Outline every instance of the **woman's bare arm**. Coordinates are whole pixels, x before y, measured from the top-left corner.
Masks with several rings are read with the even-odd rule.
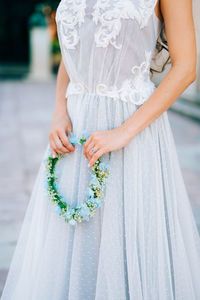
[[[185,89],[196,79],[196,44],[194,26],[192,11],[192,0],[160,0],[161,4],[161,11],[165,24],[169,50],[171,58],[172,66],[168,73],[146,102],[130,117],[120,126],[112,130],[94,131],[84,145],[84,153],[89,161],[89,166],[93,165],[99,157],[108,152],[120,149],[127,145],[135,136],[149,125],[171,106]],[[99,149],[95,153],[91,152],[92,147]]]
[[[57,77],[56,94],[55,106],[51,128],[49,136],[49,141],[50,147],[52,151],[53,156],[55,157],[57,156],[56,152],[61,154],[65,154],[75,150],[73,146],[69,141],[66,134],[67,131],[72,131],[72,126],[68,113],[65,93],[70,80],[65,68],[63,61],[64,60],[61,60],[59,68]]]
[[[65,68],[64,64],[62,58],[59,67],[57,76],[56,93],[55,107],[54,112],[54,116],[62,115],[67,113],[68,115],[66,104],[66,98],[65,96],[66,90],[70,80]]]
[[[161,0],[160,5],[166,28],[166,34],[172,65],[171,69],[154,92],[144,104],[127,120],[120,126],[125,129],[129,136],[132,138],[157,118],[172,105],[181,94],[196,78],[196,44],[192,10],[192,0]]]

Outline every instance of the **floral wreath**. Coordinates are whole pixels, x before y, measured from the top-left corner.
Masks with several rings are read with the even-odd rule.
[[[49,155],[45,161],[46,173],[46,183],[47,193],[49,198],[55,206],[55,210],[60,216],[64,218],[65,222],[69,223],[69,224],[74,226],[83,221],[89,221],[89,218],[95,214],[96,209],[100,207],[103,200],[104,194],[103,194],[105,186],[106,180],[110,172],[108,164],[104,164],[100,156],[90,169],[91,174],[91,178],[89,184],[86,190],[86,199],[80,204],[74,207],[74,206],[68,204],[66,199],[58,193],[56,182],[57,184],[58,179],[55,175],[55,169],[57,162],[64,158],[64,155],[58,154],[56,158],[52,157],[51,149],[49,149]],[[87,139],[89,135],[85,134],[78,138],[72,133],[70,137],[68,137],[69,141],[74,145],[78,144],[83,145]]]

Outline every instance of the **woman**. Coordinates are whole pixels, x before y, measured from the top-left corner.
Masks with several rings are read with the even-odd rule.
[[[185,188],[166,111],[178,97],[196,79],[196,46],[192,10],[192,1],[184,0],[161,0],[159,4],[154,0],[62,0],[57,10],[56,18],[62,57],[57,79],[56,100],[53,120],[49,138],[49,144],[53,157],[46,161],[49,154],[48,147],[41,165],[12,262],[2,298],[2,300],[80,300],[173,300],[200,300],[199,272],[200,268],[200,241]],[[150,79],[150,64],[163,21],[166,28],[166,33],[172,65],[170,70],[157,88]],[[92,185],[89,189],[89,171],[99,164],[100,157],[103,172],[108,170],[104,164],[108,162],[109,172],[104,191],[104,201],[101,206],[94,185],[99,183],[96,173],[92,176]],[[57,162],[55,157],[59,158],[57,168],[49,176],[48,187],[55,193],[58,189],[60,194],[54,203],[59,214],[55,214],[51,201],[53,197],[51,193],[46,197],[44,183],[46,179],[45,167],[48,162]],[[95,215],[91,217],[89,203],[96,205]],[[81,223],[75,213],[77,207],[81,208]],[[56,175],[58,179],[57,185],[52,185],[51,178]],[[89,200],[82,208],[86,193]],[[62,153],[65,157],[60,160]]]

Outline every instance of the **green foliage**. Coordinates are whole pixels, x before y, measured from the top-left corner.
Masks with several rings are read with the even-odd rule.
[[[56,39],[52,40],[51,45],[51,52],[52,54],[56,54],[60,53],[60,47],[59,42],[57,37]]]
[[[101,202],[103,201],[103,193],[106,181],[109,174],[109,169],[107,165],[102,162],[100,156],[97,160],[93,165],[91,169],[91,180],[88,187],[86,192],[87,196],[85,200],[79,205],[74,207],[68,204],[67,202],[59,192],[57,189],[57,185],[58,179],[55,175],[55,170],[57,162],[64,158],[64,155],[58,154],[54,159],[51,155],[47,157],[46,164],[46,175],[47,193],[50,199],[55,206],[56,210],[64,219],[68,224],[75,226],[77,222],[81,222],[85,220],[89,221],[89,217],[93,216],[97,208],[101,206]],[[77,141],[72,144],[78,144],[82,145],[86,141],[86,137],[82,137]]]
[[[44,12],[45,5],[43,4],[37,4],[35,8],[35,9],[34,13],[30,16],[29,21],[29,26],[32,27],[45,27],[47,26],[46,21],[45,15]]]

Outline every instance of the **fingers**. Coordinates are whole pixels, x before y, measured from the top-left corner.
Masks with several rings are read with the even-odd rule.
[[[84,144],[83,151],[84,154],[87,159],[88,157],[88,146],[89,148],[91,141],[92,143],[92,137],[90,136],[86,141]]]
[[[88,160],[91,160],[92,156],[93,158],[94,152],[90,151],[93,149],[91,148],[95,148],[95,152],[97,152],[100,148],[104,147],[103,146],[100,142],[98,135],[98,132],[93,132],[87,140],[84,145],[84,154]]]
[[[62,143],[58,135],[54,135],[54,140],[56,148],[56,152],[57,152],[61,154],[65,154],[69,152],[69,151]]]
[[[91,151],[93,147],[95,147],[96,152],[97,151],[97,147],[95,146],[94,146],[94,142],[91,142],[87,147],[85,150],[84,155],[85,153],[86,158],[91,159],[91,158],[93,154],[93,152]]]
[[[92,140],[92,134],[86,141],[84,144],[84,151],[85,151]]]
[[[55,144],[53,141],[54,140],[50,140],[49,142],[52,154],[53,158],[57,157],[56,149]]]
[[[102,148],[100,149],[92,155],[91,159],[89,160],[88,167],[91,167],[98,159],[100,157],[106,152],[104,148]]]
[[[70,152],[66,147],[62,145],[62,143],[60,139],[55,133],[51,133],[49,139],[50,146],[52,151],[52,155],[57,156],[56,153],[62,154],[66,154]]]
[[[84,144],[84,154],[86,157],[86,158],[90,159],[93,154],[93,152],[91,152],[91,150],[94,146],[95,144],[95,149],[97,150],[99,148],[97,139],[96,138],[96,132],[93,132]]]
[[[49,137],[49,141],[52,152],[52,156],[53,154],[56,158],[56,153],[62,154],[62,155],[66,154],[75,150],[75,148],[70,142],[66,134],[65,130],[52,130],[50,133]]]
[[[64,146],[70,151],[74,151],[75,149],[75,147],[70,143],[66,134],[64,131],[60,131],[58,134],[61,141]]]

